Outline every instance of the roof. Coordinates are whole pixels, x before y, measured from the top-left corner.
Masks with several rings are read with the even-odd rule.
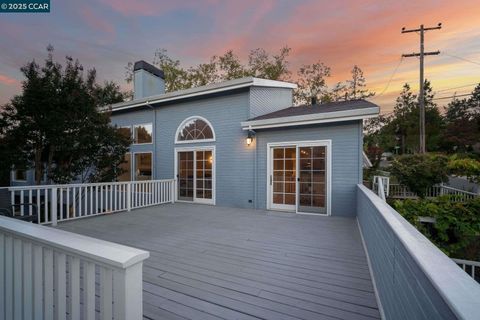
[[[218,83],[177,91],[167,93],[115,104],[111,105],[112,112],[144,106],[148,106],[155,103],[168,102],[174,102],[183,99],[203,96],[216,93],[243,88],[247,88],[252,86],[265,87],[286,88],[293,89],[298,88],[296,84],[287,82],[263,79],[252,77],[245,77],[238,79],[230,80]]]
[[[159,78],[165,79],[164,74],[164,72],[156,67],[142,60],[139,61],[135,62],[134,67],[134,72],[138,70],[145,70],[156,76],[161,77]]]
[[[323,104],[311,105],[294,106],[256,117],[248,120],[242,123],[243,129],[255,129],[288,126],[313,124],[327,122],[333,122],[355,120],[363,119],[377,116],[380,110],[379,106],[370,102],[363,100],[352,100],[350,101],[332,102]]]

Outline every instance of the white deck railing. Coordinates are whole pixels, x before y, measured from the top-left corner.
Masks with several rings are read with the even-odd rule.
[[[480,275],[478,270],[480,270],[480,262],[460,259],[454,259],[456,258],[452,259],[458,265],[474,279],[478,282],[480,282]]]
[[[0,216],[0,319],[64,319],[68,318],[73,320],[84,319],[142,319],[142,265],[144,260],[149,257],[149,252],[60,230]]]
[[[425,194],[427,198],[432,198],[444,195],[453,195],[452,200],[459,202],[470,200],[480,196],[479,194],[474,193],[459,189],[443,185],[436,185],[427,189],[426,194]],[[399,198],[403,199],[412,198],[417,198],[417,195],[413,192],[409,190],[407,186],[402,185],[398,184],[390,184],[389,192],[389,196],[393,198]]]
[[[58,221],[71,220],[95,215],[99,215],[139,208],[166,203],[174,202],[175,190],[175,180],[159,180],[105,183],[76,184],[54,185],[26,186],[10,187],[12,211],[21,216],[27,216],[38,215],[38,223],[56,225]]]

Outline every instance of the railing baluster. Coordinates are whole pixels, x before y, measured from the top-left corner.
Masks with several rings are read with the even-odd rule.
[[[53,313],[54,292],[53,291],[53,250],[48,248],[44,248],[44,309],[45,319],[53,319],[54,314]]]
[[[32,208],[33,198],[32,191],[34,190],[30,189],[29,192],[29,211],[28,215],[31,216],[32,214]]]
[[[60,212],[60,219],[58,220],[63,220],[63,188],[61,187],[57,190],[59,190],[59,196]]]
[[[29,241],[23,241],[23,262],[22,260],[23,267],[23,313],[24,319],[32,319],[33,313],[32,293],[33,285],[32,262],[32,243]]]
[[[56,252],[55,255],[55,300],[55,307],[56,319],[66,319],[66,255],[60,252]]]
[[[70,300],[71,320],[80,320],[80,260],[78,257],[72,256],[70,260],[70,271],[69,275],[70,277]]]
[[[93,211],[93,186],[91,186],[89,187],[90,201],[90,214],[93,215],[97,213]]]
[[[43,248],[38,245],[34,245],[33,252],[33,313],[36,319],[42,319],[43,311],[43,273],[44,267],[43,269],[44,264],[43,257]]]
[[[13,281],[14,285],[13,289],[14,295],[14,306],[13,310],[15,319],[20,319],[22,315],[22,304],[23,306],[22,297],[23,299],[22,290],[22,271],[23,273],[22,264],[22,240],[18,238],[14,238],[13,243]],[[12,262],[12,260],[6,262]]]
[[[113,293],[112,280],[113,282],[112,274],[112,270],[101,266],[100,271],[100,286],[101,290],[100,294],[101,304],[100,302],[101,319],[112,319],[112,309]]]
[[[21,190],[20,195],[20,215],[23,216],[24,214],[24,190]]]
[[[5,319],[13,319],[13,285],[13,263],[5,263],[5,271],[4,275],[5,283]],[[13,241],[13,237],[6,235],[5,238],[5,262],[13,261],[14,257]]]
[[[92,263],[87,261],[83,261],[84,278],[84,298],[85,314],[84,312],[85,319],[91,320],[95,320],[95,265]]]

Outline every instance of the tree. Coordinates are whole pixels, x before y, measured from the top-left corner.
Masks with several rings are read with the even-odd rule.
[[[411,191],[416,193],[420,197],[424,199],[427,189],[439,183],[445,182],[448,180],[447,169],[448,158],[442,155],[422,154],[416,154],[414,155],[403,155],[393,160],[391,168],[392,174],[398,179],[400,183],[406,185]]]
[[[22,85],[23,89],[22,94],[15,97],[4,108],[0,115],[0,129],[3,139],[2,149],[8,162],[6,168],[35,169],[36,184],[39,184],[45,171],[49,179],[56,183],[66,183],[85,172],[107,172],[107,161],[114,172],[131,142],[122,136],[115,128],[111,126],[108,113],[99,111],[110,103],[123,101],[123,95],[116,84],[108,82],[103,85],[96,83],[96,70],[88,70],[85,76],[83,66],[77,61],[67,56],[64,67],[53,59],[53,47],[49,46],[47,58],[41,67],[33,60],[20,69],[26,78]],[[106,173],[90,177],[90,181],[101,176],[106,179]]]
[[[248,59],[248,73],[252,76],[266,79],[275,80],[288,80],[291,73],[288,68],[288,63],[287,59],[292,49],[287,46],[281,48],[279,54],[273,55],[268,54],[264,49],[258,48],[250,52]]]
[[[288,46],[281,48],[278,54],[271,54],[261,48],[250,51],[248,58],[248,63],[244,64],[234,52],[230,50],[219,56],[215,55],[210,58],[208,62],[199,64],[188,68],[182,66],[180,60],[172,58],[168,53],[166,49],[157,49],[154,55],[153,64],[164,71],[166,92],[168,92],[216,83],[222,81],[236,79],[248,76],[251,76],[274,80],[287,80],[291,72],[289,71],[287,59],[291,50]],[[126,70],[125,78],[127,82],[133,81],[133,63],[129,62],[125,68]]]
[[[331,76],[331,68],[320,62],[318,62],[313,64],[301,66],[297,73],[298,77],[298,88],[294,96],[296,104],[312,104],[312,100],[321,101],[323,96],[328,99],[328,87],[326,81],[327,78]]]
[[[369,91],[366,87],[366,80],[364,76],[363,71],[355,64],[351,71],[352,76],[351,80],[347,80],[346,92],[347,100],[351,100],[364,99],[371,97],[375,95],[375,93]]]
[[[444,118],[446,125],[443,135],[443,146],[446,151],[451,152],[466,152],[471,150],[473,145],[474,145],[480,141],[480,84],[472,91],[472,96],[468,99],[454,99],[449,103],[445,109],[445,114]]]
[[[401,154],[417,152],[419,145],[419,109],[417,96],[412,93],[409,85],[405,84],[400,95],[396,100],[396,104],[392,115],[379,129],[378,135],[384,136],[378,140],[382,143],[381,147],[385,150],[394,151],[397,146]],[[427,79],[424,84],[425,94],[426,140],[427,144],[427,150],[432,151],[440,150],[443,128],[444,126],[443,119],[434,101],[434,95],[430,83]]]

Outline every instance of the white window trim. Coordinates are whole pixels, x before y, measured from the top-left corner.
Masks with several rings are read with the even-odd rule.
[[[273,189],[270,185],[270,181],[269,177],[271,173],[271,166],[272,156],[271,152],[273,147],[294,146],[298,149],[298,147],[311,146],[326,146],[327,150],[326,168],[327,178],[327,210],[326,214],[314,213],[298,212],[298,184],[297,187],[296,195],[295,213],[299,214],[323,216],[330,216],[332,204],[331,200],[332,194],[332,139],[327,139],[325,140],[297,141],[278,142],[272,143],[267,143],[267,165],[266,188],[267,192],[266,201],[266,206],[267,210],[272,210],[271,205],[271,200]],[[298,175],[298,160],[297,162],[297,170],[296,168],[297,176],[294,181],[297,181]]]
[[[27,176],[28,174],[28,170],[22,170],[25,171],[25,178],[27,179],[16,179],[16,173],[17,169],[13,169],[15,170],[11,170],[11,181],[14,182],[27,182],[28,178]]]
[[[148,123],[136,124],[132,126],[132,138],[133,142],[132,145],[136,145],[134,146],[141,145],[152,145],[154,142],[154,124],[150,122],[151,123]],[[152,127],[152,131],[151,136],[152,134],[152,140],[151,142],[141,143],[137,143],[135,142],[136,138],[135,133],[135,128],[137,127],[144,126],[146,125],[151,125]]]
[[[131,176],[131,181],[148,181],[155,180],[154,177],[154,166],[155,168],[154,161],[153,152],[151,151],[136,151],[138,152],[134,152],[130,153],[132,154],[131,165],[132,165]],[[152,171],[151,179],[149,180],[136,180],[136,159],[135,155],[138,154],[145,154],[147,153],[151,154],[151,160],[152,158],[151,167],[151,173]]]
[[[174,168],[175,190],[175,198],[177,202],[195,203],[199,203],[212,205],[216,205],[216,146],[193,146],[191,147],[178,147],[174,148]],[[177,188],[178,184],[178,177],[177,179],[178,171],[178,152],[187,151],[204,151],[207,150],[211,150],[212,152],[213,163],[212,170],[212,201],[205,201],[197,199],[194,191],[194,196],[193,201],[182,200],[178,200],[178,192]],[[196,186],[196,177],[195,179],[196,174],[194,174],[194,186]],[[194,173],[196,170],[196,168],[195,167]],[[193,162],[196,163],[196,161]]]
[[[214,128],[210,122],[205,118],[201,116],[192,116],[183,120],[179,126],[177,128],[175,135],[175,144],[187,144],[198,143],[211,142],[215,142],[216,140],[216,136]],[[209,126],[211,130],[213,135],[213,139],[207,139],[187,140],[178,140],[178,137],[185,124],[192,119],[199,119],[205,122]]]

